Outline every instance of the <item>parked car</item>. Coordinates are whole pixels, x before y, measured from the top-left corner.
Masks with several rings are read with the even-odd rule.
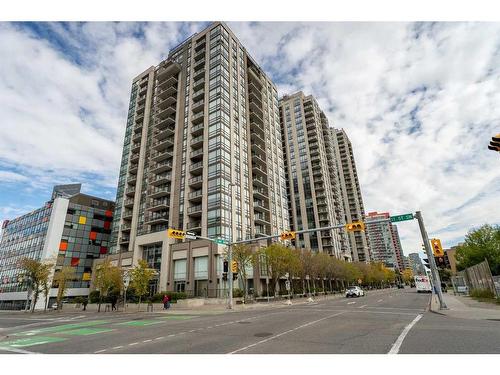
[[[346,291],[346,298],[352,297],[356,297],[365,296],[365,293],[360,287],[356,286],[350,286],[352,287],[348,287]]]

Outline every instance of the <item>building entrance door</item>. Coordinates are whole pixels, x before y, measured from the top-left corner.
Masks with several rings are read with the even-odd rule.
[[[208,289],[207,291],[208,285],[208,280],[195,280],[195,296],[198,297],[202,297],[207,298],[208,294]]]

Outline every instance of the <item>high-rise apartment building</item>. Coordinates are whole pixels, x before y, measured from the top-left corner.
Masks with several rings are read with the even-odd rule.
[[[411,253],[408,255],[409,263],[414,275],[424,275],[426,274],[424,266],[420,257],[418,253]]]
[[[333,138],[337,141],[334,142],[336,155],[335,159],[337,163],[340,185],[344,207],[345,222],[363,221],[365,217],[365,213],[362,196],[354,158],[352,145],[346,133],[343,129],[334,129],[330,129]],[[353,261],[358,261],[367,262],[371,260],[369,243],[367,241],[367,235],[363,232],[352,232],[348,234]]]
[[[401,271],[405,269],[403,252],[399,234],[397,226],[394,224],[392,224],[392,230],[394,249],[395,247],[396,262],[398,267]]]
[[[183,229],[208,238],[220,238],[230,241],[278,233],[289,228],[289,222],[278,106],[278,94],[274,84],[251,57],[225,23],[217,22],[186,40],[170,51],[167,59],[141,73],[133,80],[117,195],[113,234],[113,249],[114,253],[133,252],[134,264],[138,259],[151,258],[159,271],[158,290],[172,289],[171,274],[175,273],[174,281],[180,290],[193,288],[192,278],[200,275],[199,286],[216,279],[214,262],[220,251],[210,246],[177,254],[173,259],[168,249],[175,241],[168,239],[165,232],[168,227]]]
[[[382,262],[388,267],[401,270],[405,269],[402,257],[401,245],[398,232],[397,227],[389,222],[373,222],[382,219],[389,219],[390,215],[388,212],[381,213],[375,212],[371,212],[367,214],[365,219],[366,231],[370,245],[371,255],[372,261]]]
[[[88,296],[92,270],[93,260],[108,253],[114,202],[80,193],[80,184],[55,186],[50,200],[42,207],[12,220],[4,221],[2,235],[0,242],[0,309],[20,309],[25,307],[26,301],[32,298],[32,293],[28,297],[29,280],[21,280],[23,272],[18,262],[23,258],[34,259],[52,264],[51,277],[64,266],[73,267],[75,276],[68,282],[67,297]],[[57,284],[53,283],[49,295],[48,304],[53,303],[57,294]],[[45,304],[45,296],[40,295],[36,308],[43,309]]]
[[[312,96],[305,96],[301,91],[290,95],[286,95],[280,100],[281,122],[283,137],[283,148],[287,177],[287,187],[290,215],[291,229],[297,231],[336,225],[343,222],[343,210],[336,166],[333,147],[327,119],[317,102]],[[342,230],[326,230],[319,232],[313,232],[300,235],[294,240],[297,247],[328,253],[337,257],[350,259],[350,252]]]

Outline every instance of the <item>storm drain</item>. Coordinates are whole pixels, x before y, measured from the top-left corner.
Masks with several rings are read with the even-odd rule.
[[[253,335],[256,337],[266,337],[271,336],[274,334],[267,332],[263,332],[261,333],[257,333]]]

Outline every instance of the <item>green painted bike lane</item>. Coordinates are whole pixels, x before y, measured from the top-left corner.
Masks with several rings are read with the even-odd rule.
[[[112,326],[131,327],[142,327],[157,324],[165,323],[165,320],[186,320],[194,318],[199,316],[175,315],[168,315],[170,316],[159,317],[150,320],[144,319],[114,323],[104,320],[97,320],[78,323],[67,324],[15,333],[12,336],[30,336],[28,337],[0,342],[0,348],[19,348],[61,342],[68,339],[60,336],[68,336],[72,337],[93,335],[115,331],[115,329],[102,326],[111,323]],[[42,333],[45,336],[37,336]]]

